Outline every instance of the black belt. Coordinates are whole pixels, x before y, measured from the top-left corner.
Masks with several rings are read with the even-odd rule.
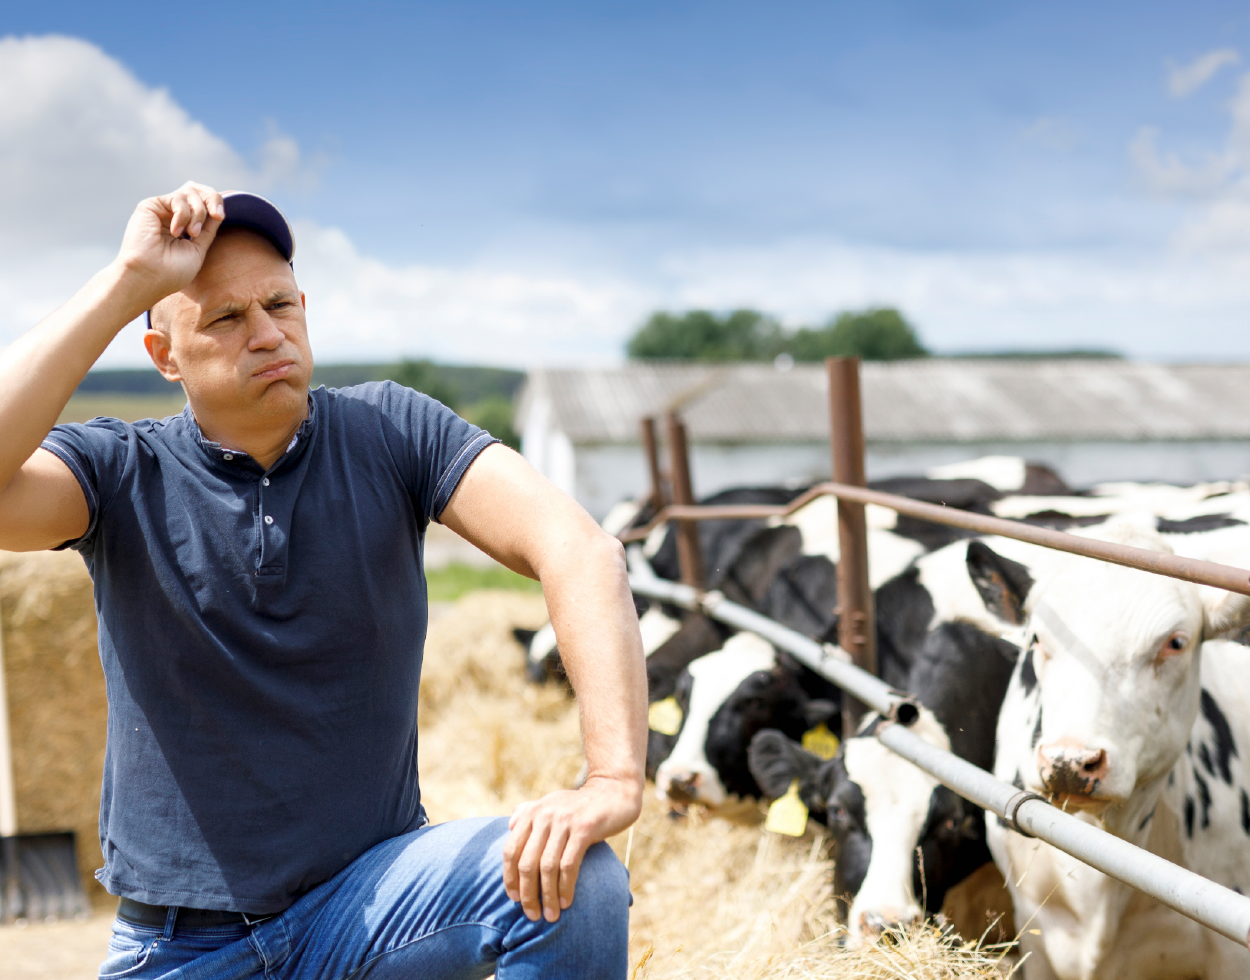
[[[272,916],[262,915],[246,915],[242,912],[178,907],[175,927],[200,928],[241,924],[254,925]],[[117,915],[130,923],[156,928],[164,928],[168,920],[170,907],[142,903],[124,897],[119,900]]]

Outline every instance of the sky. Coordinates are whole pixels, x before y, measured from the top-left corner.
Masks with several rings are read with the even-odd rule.
[[[292,218],[315,353],[322,362],[418,357],[509,366],[614,364],[626,338],[654,310],[762,308],[792,326],[821,323],[838,310],[898,306],[934,351],[1102,346],[1142,359],[1198,361],[1250,360],[1250,8],[1243,3],[902,2],[573,2],[94,4],[49,2],[6,9],[0,32],[0,343],[29,329],[111,259],[134,203],[191,179],[266,193]],[[144,364],[138,326],[129,326],[101,359],[107,367]]]

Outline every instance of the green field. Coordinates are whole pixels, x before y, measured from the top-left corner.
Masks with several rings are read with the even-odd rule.
[[[444,567],[427,572],[428,594],[429,601],[442,602],[453,601],[470,592],[482,589],[499,589],[538,593],[542,591],[541,584],[502,567],[479,568],[459,563],[452,563]]]
[[[108,393],[85,393],[73,395],[58,419],[59,423],[83,422],[96,417],[111,417],[130,422],[145,418],[162,418],[180,413],[185,405],[186,401],[180,392],[175,394],[159,395]]]

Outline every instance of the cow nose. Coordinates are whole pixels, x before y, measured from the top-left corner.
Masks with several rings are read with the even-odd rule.
[[[1108,772],[1108,761],[1106,751],[1063,742],[1054,742],[1039,746],[1037,759],[1040,778],[1047,790],[1054,794],[1070,794],[1087,795],[1093,793],[1098,783],[1106,779]]]
[[[677,773],[669,780],[666,792],[668,799],[677,803],[689,803],[697,801],[697,793],[700,780],[698,774],[686,773]]]
[[[910,926],[917,924],[920,920],[920,914],[918,910],[906,913],[891,907],[883,907],[866,911],[860,914],[859,920],[862,935],[865,939],[876,940]]]

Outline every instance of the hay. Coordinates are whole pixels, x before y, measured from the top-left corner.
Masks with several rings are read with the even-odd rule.
[[[1009,968],[1004,947],[963,942],[957,933],[930,925],[912,931],[889,945],[850,950],[840,944],[844,934],[835,920],[827,840],[814,823],[802,839],[783,838],[762,830],[763,807],[750,802],[726,806],[711,815],[696,808],[687,818],[673,819],[650,791],[634,830],[609,841],[623,861],[627,856],[635,902],[631,912],[631,962],[635,980],[666,980],[689,977],[752,980],[848,977],[935,980],[1001,977]],[[535,628],[546,620],[541,597],[502,593],[476,593],[465,597],[431,625],[421,691],[420,756],[423,797],[434,821],[478,814],[508,814],[517,803],[571,784],[582,763],[576,703],[559,687],[534,688],[523,681],[522,652],[510,635],[511,625]]]
[[[101,863],[98,818],[107,714],[103,675],[96,643],[96,623],[91,582],[81,558],[75,552],[0,553],[0,619],[3,625],[3,649],[8,699],[19,832],[74,830],[76,837],[78,863],[84,885],[93,901],[109,900],[92,875]]]
[[[629,866],[635,903],[631,912],[631,962],[636,980],[731,977],[754,980],[843,977],[939,979],[1001,977],[1003,950],[966,943],[929,925],[886,945],[851,952],[838,944],[826,840],[814,824],[803,839],[780,838],[762,831],[760,806],[744,804],[674,820],[650,791],[635,829],[609,842]],[[510,634],[513,626],[536,628],[547,619],[542,596],[512,592],[477,592],[434,615],[427,644],[420,697],[420,758],[423,799],[435,822],[480,814],[508,814],[520,802],[572,784],[582,764],[577,706],[557,685],[538,689],[523,680],[523,653]],[[22,830],[74,829],[78,833],[80,865],[89,888],[104,896],[89,874],[100,862],[96,827],[105,733],[106,711],[90,582],[75,554],[0,555],[0,591],[19,815]]]

